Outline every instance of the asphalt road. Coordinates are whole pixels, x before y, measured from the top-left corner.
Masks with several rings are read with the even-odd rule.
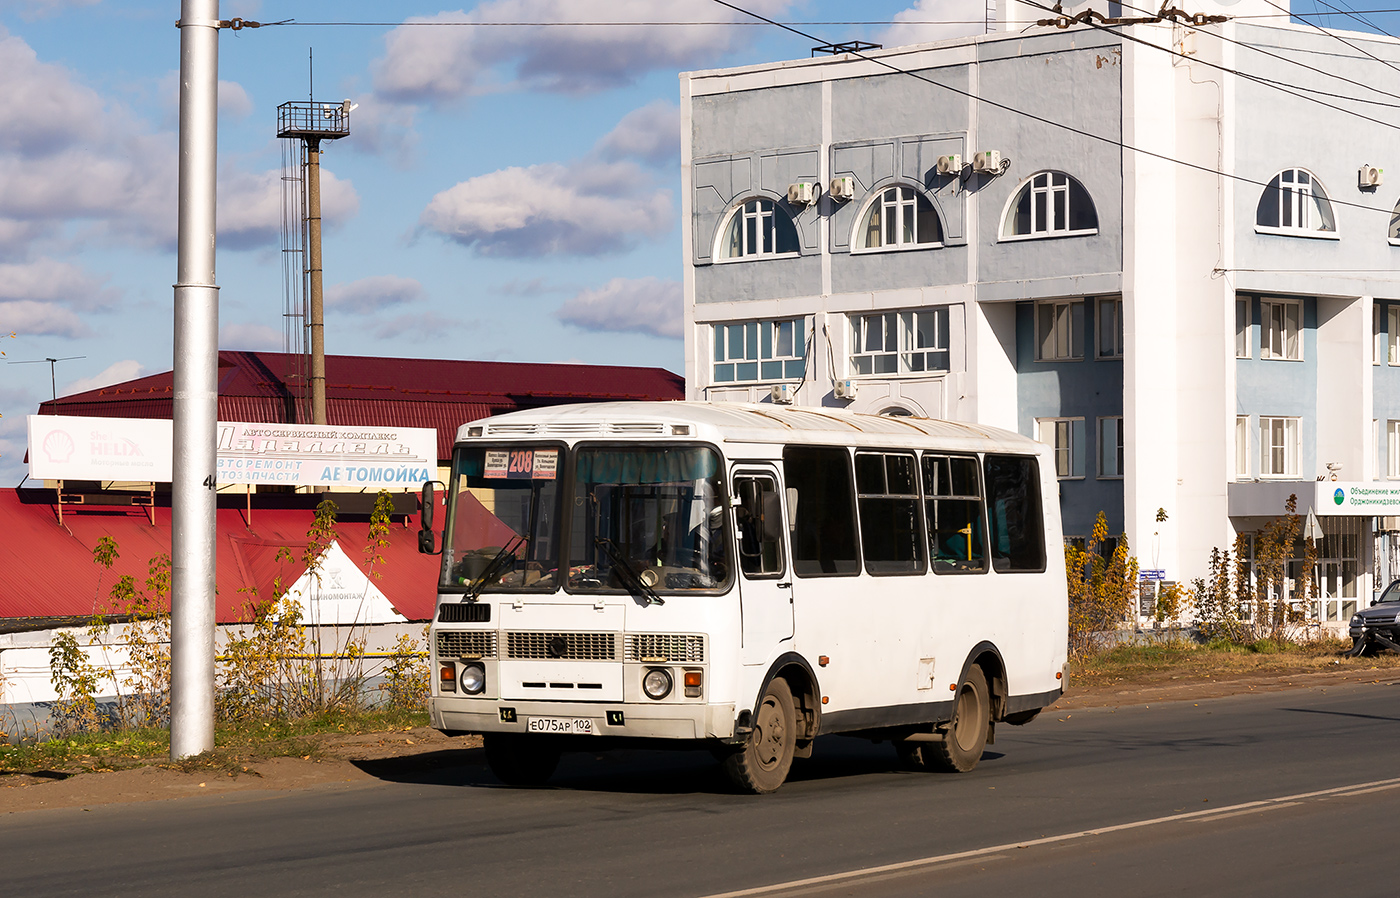
[[[945,894],[1068,896],[1231,895],[1400,895],[1392,849],[1400,778],[1400,682],[1045,715],[1024,728],[1002,727],[976,771],[962,776],[899,771],[890,746],[826,737],[778,794],[756,797],[731,794],[707,753],[630,752],[568,756],[549,789],[513,790],[497,785],[476,750],[379,765],[379,782],[287,793],[245,792],[164,802],[31,812],[0,818],[0,893],[19,896],[509,895],[617,896],[818,895],[891,896]]]

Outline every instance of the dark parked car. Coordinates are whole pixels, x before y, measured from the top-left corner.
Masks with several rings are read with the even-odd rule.
[[[1391,583],[1371,607],[1364,609],[1353,616],[1350,621],[1349,634],[1353,640],[1352,656],[1373,653],[1382,647],[1400,652],[1400,579]]]

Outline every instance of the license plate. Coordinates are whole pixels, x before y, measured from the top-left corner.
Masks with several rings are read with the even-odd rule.
[[[526,719],[526,730],[531,733],[592,735],[594,731],[592,718],[531,717]]]

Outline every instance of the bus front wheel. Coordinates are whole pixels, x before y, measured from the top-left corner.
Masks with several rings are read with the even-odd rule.
[[[484,750],[488,765],[493,774],[505,784],[512,786],[539,786],[548,781],[557,767],[561,753],[558,747],[545,738],[524,736],[512,733],[489,733],[483,735]]]
[[[951,720],[941,741],[922,745],[924,762],[931,768],[951,772],[969,772],[978,764],[985,747],[990,721],[990,698],[986,678],[979,666],[974,665],[969,668],[965,681],[958,690]]]
[[[723,758],[720,764],[728,778],[741,789],[757,794],[775,792],[786,779],[792,764],[796,742],[796,722],[793,696],[786,681],[778,676],[768,686],[753,716],[753,726],[743,746]]]

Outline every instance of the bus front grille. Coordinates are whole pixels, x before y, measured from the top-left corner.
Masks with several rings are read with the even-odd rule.
[[[607,661],[617,660],[616,637],[614,633],[507,631],[506,636],[506,657],[511,659],[538,660],[558,659],[562,660]]]
[[[705,661],[704,637],[699,635],[667,634],[627,634],[625,638],[625,661],[636,661],[660,659],[665,661],[699,663]]]
[[[492,658],[497,655],[497,632],[488,630],[469,630],[467,631],[438,631],[437,636],[437,654],[439,658],[456,658],[469,657]]]

